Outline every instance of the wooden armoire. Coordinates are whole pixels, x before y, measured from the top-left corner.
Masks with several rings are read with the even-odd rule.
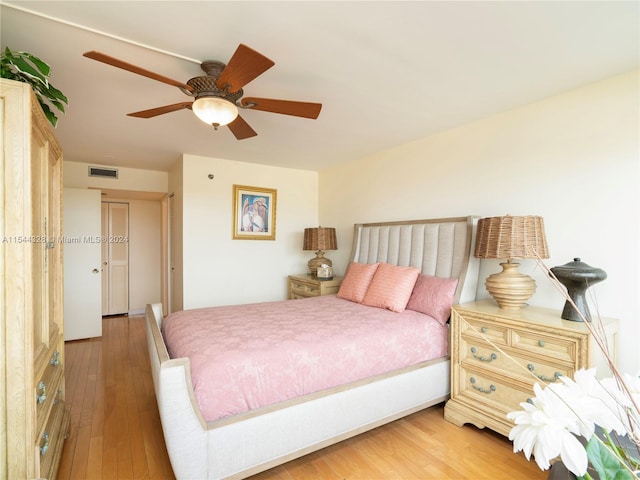
[[[65,404],[65,362],[63,328],[63,252],[62,211],[62,152],[51,127],[29,85],[20,82],[0,79],[0,126],[2,130],[2,166],[0,172],[0,267],[2,271],[0,279],[0,372],[0,479],[50,479],[55,478],[69,424],[69,416]]]

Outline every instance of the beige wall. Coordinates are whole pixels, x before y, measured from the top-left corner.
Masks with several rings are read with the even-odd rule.
[[[320,173],[319,221],[324,225],[337,227],[340,250],[331,254],[337,271],[344,271],[348,259],[353,223],[360,222],[455,216],[473,214],[481,216],[534,214],[544,216],[551,257],[545,263],[551,267],[569,262],[575,257],[608,273],[608,279],[589,290],[596,294],[600,315],[620,318],[620,367],[634,373],[640,366],[637,340],[640,336],[639,285],[639,117],[639,80],[637,71],[612,78],[383,152]],[[531,260],[521,264],[520,270],[537,278],[538,290],[530,303],[562,309],[564,301]],[[499,270],[498,262],[483,261],[481,278]],[[481,280],[478,295],[487,296]]]
[[[170,178],[170,184],[176,187],[176,196],[181,189],[182,215],[182,284],[183,305],[184,309],[212,305],[220,305],[286,299],[286,275],[306,271],[306,262],[314,253],[302,251],[303,228],[317,225],[318,174],[314,172],[238,162],[222,159],[183,155],[181,172],[172,172],[172,177],[181,176],[181,185],[174,185],[175,178]],[[276,240],[232,240],[232,196],[234,184],[277,189]],[[207,178],[210,173],[214,179]]]

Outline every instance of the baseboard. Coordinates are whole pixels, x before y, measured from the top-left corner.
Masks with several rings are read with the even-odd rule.
[[[143,307],[144,308],[133,309],[129,310],[128,313],[129,316],[134,315],[144,315],[145,313],[145,308]]]

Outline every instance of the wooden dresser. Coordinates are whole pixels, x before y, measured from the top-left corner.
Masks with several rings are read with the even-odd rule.
[[[30,87],[23,83],[1,79],[0,90],[3,157],[1,176],[0,256],[3,269],[0,285],[0,313],[2,317],[0,368],[7,375],[2,377],[0,401],[0,479],[55,478],[70,418],[65,407],[63,315],[62,176],[62,151]]]
[[[451,321],[451,398],[445,406],[445,418],[456,425],[471,423],[480,428],[488,427],[506,436],[514,425],[506,416],[508,412],[520,409],[520,403],[533,396],[533,384],[537,382],[543,385],[555,381],[558,375],[573,376],[574,372],[582,368],[596,367],[599,376],[610,376],[605,358],[584,324],[561,319],[561,311],[529,306],[516,311],[502,310],[491,300],[453,306]],[[606,337],[613,359],[616,359],[618,320],[602,319]]]
[[[321,280],[311,275],[301,274],[299,275],[290,275],[288,278],[288,299],[296,299],[333,294],[337,293],[344,277],[335,277],[331,280]]]

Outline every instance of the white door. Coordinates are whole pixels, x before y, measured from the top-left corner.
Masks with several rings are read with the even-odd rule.
[[[100,222],[101,200],[101,192],[96,190],[64,188],[64,235],[62,240],[64,245],[64,341],[102,336],[101,306],[101,277],[100,273],[101,253],[101,227]]]
[[[113,315],[129,313],[129,288],[128,249],[129,243],[128,239],[129,231],[129,203],[104,202],[102,208],[102,233],[104,242],[102,247],[103,289],[102,294],[103,300],[102,315]]]

